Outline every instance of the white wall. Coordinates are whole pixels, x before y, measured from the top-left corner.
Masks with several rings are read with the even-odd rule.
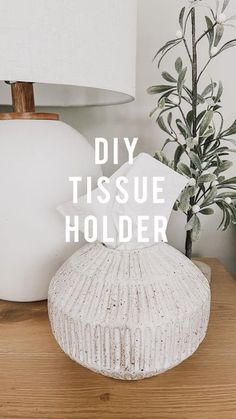
[[[61,118],[76,128],[82,133],[93,143],[96,136],[103,136],[111,140],[116,135],[121,139],[120,150],[120,165],[126,160],[125,150],[121,140],[125,136],[131,137],[138,136],[140,140],[137,152],[144,151],[152,154],[162,146],[165,136],[155,124],[155,120],[150,120],[148,116],[156,98],[147,95],[146,90],[149,85],[156,84],[161,80],[157,65],[152,63],[152,58],[156,50],[165,42],[174,37],[178,26],[178,15],[180,8],[188,2],[181,0],[139,0],[138,31],[137,80],[137,100],[131,104],[102,108],[69,109],[61,111]],[[201,239],[194,247],[194,254],[198,256],[210,256],[219,258],[232,273],[236,274],[236,228],[232,227],[229,231],[225,232],[216,231],[220,218],[220,213],[214,217],[205,217]],[[208,71],[216,80],[220,79],[223,81],[225,90],[223,99],[225,119],[229,123],[236,118],[236,108],[235,104],[236,90],[236,48],[228,51],[211,66]],[[169,228],[169,242],[183,251],[185,237],[184,228],[185,217],[181,214],[173,213]],[[175,51],[165,62],[164,68],[170,71],[177,56]],[[110,175],[114,170],[111,161],[104,168],[104,173]],[[236,38],[236,29],[228,29],[229,37]],[[233,0],[232,14],[236,14],[236,5]],[[201,58],[205,51],[203,43],[200,53]],[[235,166],[230,175],[235,175]],[[236,156],[232,155],[235,163],[236,163]]]

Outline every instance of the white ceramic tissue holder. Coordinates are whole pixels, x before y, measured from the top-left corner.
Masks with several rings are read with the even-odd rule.
[[[130,380],[144,379],[163,372],[175,366],[194,353],[204,338],[208,324],[210,305],[210,292],[207,280],[196,266],[177,250],[163,243],[147,248],[129,251],[110,250],[100,243],[86,245],[73,255],[59,270],[51,283],[49,293],[49,313],[53,334],[64,352],[75,361],[92,370],[114,378]]]
[[[207,279],[193,263],[177,250],[165,243],[159,243],[141,247],[134,243],[129,248],[119,245],[114,249],[97,242],[86,245],[69,258],[56,274],[50,284],[48,300],[49,316],[53,333],[58,343],[65,353],[78,363],[94,371],[117,379],[136,380],[150,377],[161,373],[177,365],[195,352],[205,336],[208,324],[210,308],[210,289]],[[170,208],[186,181],[178,177],[173,181],[174,172],[155,161],[154,168],[160,171],[170,171],[164,175],[172,177],[172,185],[178,182],[179,186],[167,203]],[[126,208],[126,213],[132,212],[134,208]],[[153,162],[148,161],[149,170]],[[135,163],[143,163],[144,158]]]

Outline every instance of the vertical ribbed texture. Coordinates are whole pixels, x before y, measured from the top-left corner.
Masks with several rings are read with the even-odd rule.
[[[140,379],[158,374],[180,363],[195,351],[205,336],[209,319],[210,305],[210,290],[207,280],[194,264],[181,253],[164,242],[148,248],[130,251],[110,250],[100,243],[86,245],[74,254],[58,271],[50,284],[48,304],[50,321],[54,335],[60,346],[72,359],[97,372],[119,379]]]

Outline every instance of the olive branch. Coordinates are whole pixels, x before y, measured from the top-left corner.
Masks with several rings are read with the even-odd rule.
[[[176,34],[176,38],[169,41],[157,51],[153,59],[158,61],[159,69],[166,55],[180,44],[184,47],[186,58],[190,64],[191,74],[182,57],[176,58],[173,75],[163,70],[162,76],[166,84],[149,87],[148,94],[159,95],[157,104],[150,114],[151,117],[158,113],[156,121],[160,128],[167,136],[161,151],[156,152],[155,158],[189,178],[188,184],[175,204],[174,210],[180,210],[187,216],[185,249],[187,257],[192,258],[192,243],[199,238],[201,230],[201,215],[208,216],[214,214],[213,206],[217,206],[222,211],[223,215],[219,228],[226,230],[231,223],[236,223],[236,177],[227,178],[223,175],[233,164],[228,159],[229,154],[235,151],[236,140],[232,138],[236,133],[236,119],[229,128],[224,128],[224,119],[222,113],[222,102],[223,86],[221,81],[217,82],[212,80],[204,89],[200,89],[201,79],[209,64],[225,51],[236,46],[236,38],[223,43],[223,38],[226,26],[232,26],[231,21],[236,19],[235,15],[227,18],[225,12],[230,0],[216,0],[216,6],[215,11],[201,0],[188,0],[189,7],[182,7],[179,16],[179,29]],[[197,5],[206,7],[207,12],[205,17],[206,27],[205,31],[197,39],[196,32]],[[204,38],[209,40],[206,61],[203,68],[199,69],[198,54],[198,46]],[[163,151],[169,143],[176,144],[173,160],[169,160]],[[187,76],[191,77],[191,86],[186,85]]]

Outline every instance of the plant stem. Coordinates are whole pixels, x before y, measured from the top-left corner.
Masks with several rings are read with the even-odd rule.
[[[192,63],[192,59],[188,46],[187,42],[185,38],[183,38],[183,40],[187,53],[191,63]]]
[[[202,75],[210,63],[212,59],[212,57],[210,57],[206,64],[200,73],[198,77],[197,81],[198,83]]]
[[[189,49],[187,41],[185,36],[186,32],[187,25],[189,18],[191,14],[191,9],[188,13],[187,17],[185,21],[184,28],[184,35],[183,40],[187,53],[191,63],[192,65],[192,59]]]
[[[196,19],[195,8],[192,8],[191,11],[192,36],[192,102],[193,124],[193,138],[197,136],[197,89],[198,85],[197,70],[197,59],[196,36]],[[192,236],[191,231],[187,231],[186,235],[185,250],[185,254],[190,260],[192,256]],[[190,209],[187,214],[187,223],[191,219],[192,215],[192,207],[194,204],[194,196],[190,200]],[[192,168],[193,168],[192,162],[190,163]]]
[[[207,189],[206,190],[202,195],[201,197],[200,194],[196,197],[196,204],[198,204],[201,199],[203,199],[206,195],[211,189],[211,187],[210,187]]]
[[[187,127],[188,127],[188,123],[183,111],[180,105],[178,105],[178,107],[180,111],[182,117]]]
[[[206,35],[212,31],[217,24],[218,23],[214,23],[211,28],[210,28],[206,31],[197,39],[196,44],[197,45]]]
[[[185,252],[186,258],[187,256],[190,260],[192,256],[192,242],[191,231],[187,231],[186,235],[185,248]],[[188,211],[187,218],[187,222],[189,221],[191,217],[189,217],[189,213]]]
[[[192,67],[192,93],[193,97],[192,101],[193,119],[193,137],[196,137],[197,133],[197,89],[198,85],[197,70],[197,58],[196,37],[196,21],[195,8],[193,8],[191,12],[192,30],[192,53],[193,57],[192,62],[193,60]]]

